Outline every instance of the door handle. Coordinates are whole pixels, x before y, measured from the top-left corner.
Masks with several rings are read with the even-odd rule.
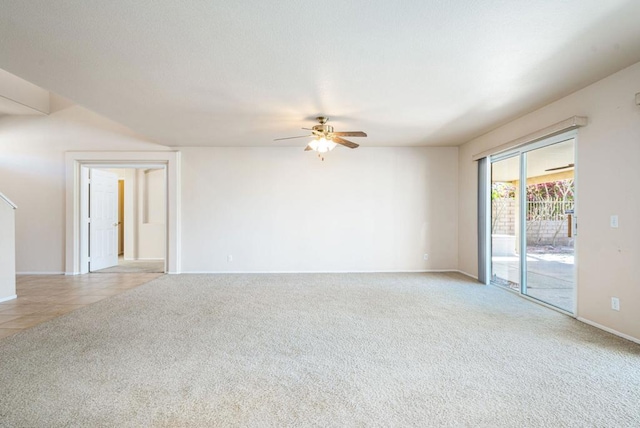
[[[113,225],[114,227],[119,225],[121,223],[117,222],[119,223],[113,223]]]

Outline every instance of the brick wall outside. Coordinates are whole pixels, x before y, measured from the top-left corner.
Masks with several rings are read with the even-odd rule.
[[[568,221],[566,218],[563,220],[556,220],[536,221],[530,222],[527,232],[527,245],[544,245],[567,246],[572,246],[573,242],[573,238],[567,237],[568,227]]]
[[[573,238],[567,237],[568,227],[568,221],[565,215],[565,219],[560,220],[529,221],[527,232],[527,245],[540,245],[573,246]],[[515,199],[496,199],[492,201],[492,234],[505,235],[515,235],[515,217],[516,213],[515,204]]]
[[[507,235],[515,235],[515,217],[516,213],[515,206],[515,199],[511,198],[508,199],[494,199],[492,202],[492,234]]]

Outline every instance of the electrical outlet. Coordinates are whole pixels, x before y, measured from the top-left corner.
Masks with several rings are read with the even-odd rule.
[[[619,224],[618,219],[618,215],[611,215],[610,220],[610,227],[613,228],[618,228]]]
[[[611,300],[611,309],[616,311],[620,311],[620,303],[619,298],[615,297],[612,297]]]
[[[227,257],[227,261],[230,262],[234,261],[233,260],[233,256],[232,255],[228,255]]]
[[[427,261],[429,258],[429,254],[425,253],[423,256],[423,260]]]

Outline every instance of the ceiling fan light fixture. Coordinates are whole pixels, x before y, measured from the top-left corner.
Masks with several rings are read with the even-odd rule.
[[[312,140],[308,145],[311,149],[320,153],[325,153],[334,149],[338,144],[323,137],[316,139]]]

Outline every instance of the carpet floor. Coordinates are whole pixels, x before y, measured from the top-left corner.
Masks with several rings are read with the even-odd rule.
[[[482,286],[458,274],[247,274],[239,275],[166,275],[139,287],[0,340],[0,425],[10,427],[75,427],[292,426],[342,427],[346,426],[591,427],[640,427],[640,346],[591,327],[495,287]]]
[[[164,273],[165,264],[164,261],[148,260],[127,260],[119,259],[118,264],[115,266],[94,271],[94,273]]]

